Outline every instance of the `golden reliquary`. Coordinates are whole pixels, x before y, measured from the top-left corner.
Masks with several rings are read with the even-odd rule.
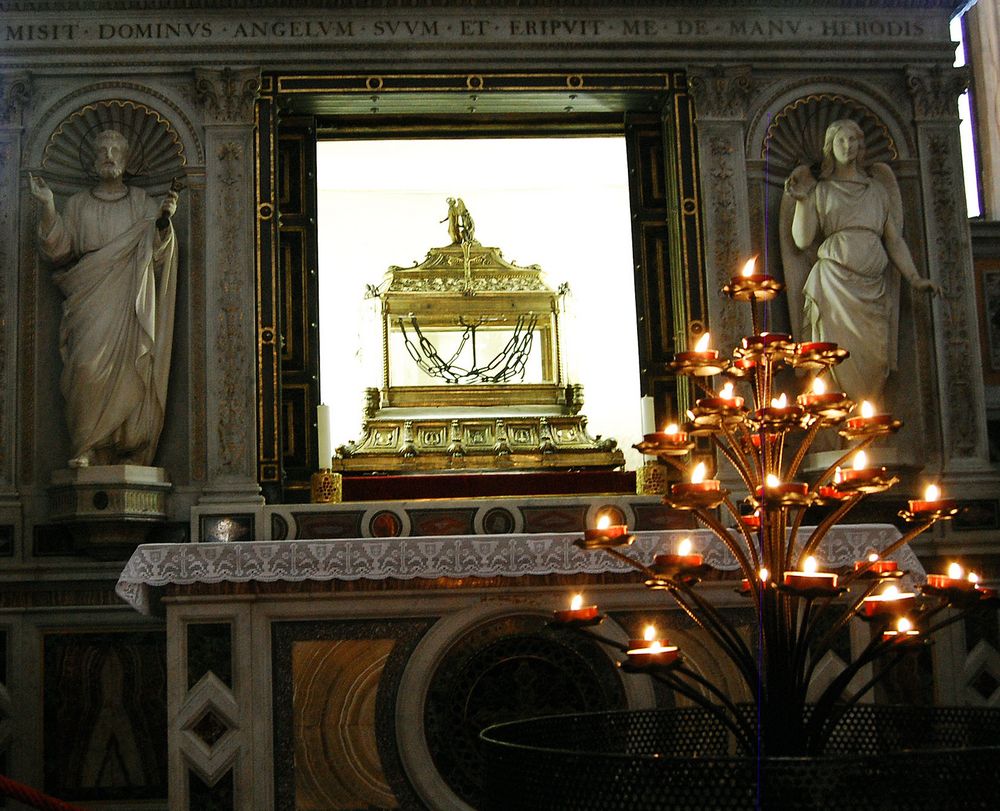
[[[590,436],[584,414],[582,386],[566,382],[560,342],[560,311],[565,290],[554,291],[544,283],[539,265],[523,267],[505,261],[499,248],[482,246],[474,237],[473,221],[461,199],[449,198],[449,245],[429,250],[424,261],[411,267],[390,266],[381,285],[368,291],[379,302],[382,334],[383,379],[381,389],[367,389],[362,438],[337,449],[333,470],[365,472],[522,469],[531,470],[586,468],[613,469],[625,462],[615,440]]]

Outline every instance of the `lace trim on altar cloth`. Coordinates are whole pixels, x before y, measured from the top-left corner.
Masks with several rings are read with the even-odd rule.
[[[172,584],[330,580],[496,577],[559,574],[599,574],[631,571],[626,563],[598,551],[584,551],[573,545],[580,533],[491,535],[181,544],[145,544],[137,548],[121,573],[116,588],[117,594],[139,612],[149,614],[152,607],[152,589]],[[816,557],[824,569],[846,568],[901,536],[892,525],[841,525],[829,531]],[[628,555],[647,565],[655,554],[672,551],[681,538],[689,537],[708,565],[719,570],[736,570],[736,561],[719,539],[706,530],[638,532]],[[918,583],[924,579],[924,571],[912,550],[905,547],[892,556]],[[799,538],[806,539],[813,528],[802,527]]]

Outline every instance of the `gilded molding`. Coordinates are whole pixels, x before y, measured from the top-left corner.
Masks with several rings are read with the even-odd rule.
[[[254,110],[261,84],[261,77],[259,68],[244,68],[235,70],[230,68],[217,69],[195,68],[194,73],[194,82],[195,94],[203,110],[206,124],[234,124],[251,125],[254,121]]]
[[[26,73],[18,73],[0,76],[0,127],[19,126],[23,113],[30,108],[32,95],[31,77]]]
[[[709,119],[738,120],[742,121],[746,118],[749,100],[753,85],[750,66],[746,65],[730,66],[715,66],[707,69],[693,68],[688,71],[688,88],[695,101],[695,121]]]
[[[249,403],[245,392],[247,373],[252,374],[245,336],[245,320],[244,283],[240,260],[244,256],[245,247],[242,243],[242,218],[235,214],[241,210],[246,182],[244,146],[234,141],[226,141],[218,146],[219,171],[216,179],[220,191],[216,208],[221,225],[217,258],[221,265],[216,307],[218,319],[215,347],[218,378],[217,398],[219,451],[214,470],[215,475],[244,473],[242,464],[247,454],[246,440],[250,428]]]
[[[957,99],[968,87],[970,80],[969,67],[947,68],[936,66],[929,69],[907,68],[907,86],[913,102],[915,117],[919,119],[956,119],[958,115]]]

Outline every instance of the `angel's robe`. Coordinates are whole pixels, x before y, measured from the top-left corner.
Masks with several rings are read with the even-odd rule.
[[[889,193],[874,177],[863,182],[824,179],[818,182],[807,203],[816,207],[819,230],[824,237],[804,286],[803,340],[834,342],[849,350],[851,356],[831,371],[842,390],[853,400],[880,401],[888,374],[896,368],[898,335],[898,278],[889,274],[890,262],[883,243],[883,235],[890,209]]]
[[[63,365],[60,381],[74,462],[151,464],[163,425],[172,340],[176,292],[177,262],[176,239],[171,225],[161,231],[154,225],[160,209],[140,188],[131,187],[123,199],[107,202],[86,191],[73,196],[48,233],[39,233],[41,252],[60,268],[52,277],[64,297],[58,343]]]

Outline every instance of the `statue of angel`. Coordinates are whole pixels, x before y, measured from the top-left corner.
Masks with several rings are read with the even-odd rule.
[[[899,309],[899,276],[903,277],[915,291],[941,292],[937,284],[920,276],[902,234],[902,202],[896,178],[886,163],[875,163],[868,171],[864,167],[864,133],[855,121],[844,119],[831,123],[825,133],[822,159],[818,180],[807,165],[798,166],[787,179],[781,209],[781,245],[792,328],[801,341],[832,341],[849,350],[851,356],[831,371],[837,382],[852,400],[881,401],[887,376],[897,368]]]

